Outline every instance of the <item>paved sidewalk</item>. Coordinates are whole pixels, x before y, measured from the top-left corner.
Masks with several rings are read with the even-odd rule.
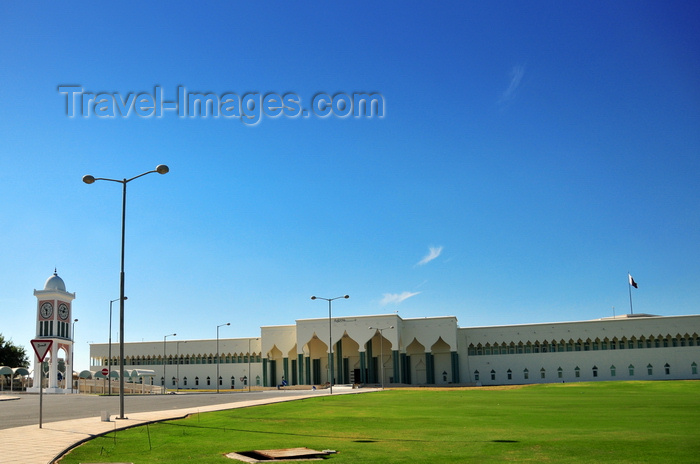
[[[111,422],[103,422],[100,417],[94,417],[56,422],[44,423],[42,429],[36,425],[0,430],[0,445],[4,451],[0,455],[0,464],[50,464],[67,450],[79,443],[101,434],[151,422],[181,418],[191,414],[230,409],[316,397],[305,394],[280,398],[261,398],[248,401],[164,411],[156,411],[128,414],[128,418],[123,420],[115,420],[113,416]],[[377,390],[368,388],[356,390],[334,387],[334,394],[361,393]]]

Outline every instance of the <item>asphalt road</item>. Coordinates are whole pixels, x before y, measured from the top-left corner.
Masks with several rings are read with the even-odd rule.
[[[199,393],[168,395],[144,395],[126,396],[124,400],[125,415],[128,419],[130,412],[141,412],[177,409],[209,405],[232,403],[268,398],[307,395],[311,397],[328,394],[323,391],[289,390],[273,390],[254,392]],[[119,396],[71,395],[53,395],[43,394],[43,423],[90,417],[100,417],[102,411],[108,411],[113,419],[119,415]],[[14,394],[20,399],[0,401],[0,429],[39,424],[39,394]]]

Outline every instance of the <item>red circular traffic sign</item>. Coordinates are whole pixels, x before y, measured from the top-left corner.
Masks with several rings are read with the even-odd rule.
[[[109,370],[106,368],[105,368],[101,370],[102,375],[107,376],[109,374]]]

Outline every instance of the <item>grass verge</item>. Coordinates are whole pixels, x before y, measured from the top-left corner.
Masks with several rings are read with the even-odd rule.
[[[164,422],[111,433],[85,443],[63,458],[61,464],[88,462],[177,463],[236,463],[224,456],[228,452],[276,448],[307,447],[320,450],[333,449],[339,452],[326,460],[333,463],[409,463],[522,462],[590,463],[611,462],[697,462],[700,455],[700,382],[688,381],[651,382],[605,382],[535,385],[506,389],[399,389],[367,394],[326,396],[285,403],[195,415],[182,420]]]

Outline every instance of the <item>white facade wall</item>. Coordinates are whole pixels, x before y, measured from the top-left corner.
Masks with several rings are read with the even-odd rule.
[[[153,385],[162,385],[162,379],[165,375],[165,386],[169,389],[179,388],[184,389],[216,389],[217,364],[216,359],[216,339],[212,340],[173,340],[149,342],[125,343],[125,369],[149,369],[155,372]],[[243,377],[250,379],[250,385],[262,385],[263,376],[261,358],[261,338],[239,338],[237,339],[219,339],[219,360],[218,369],[221,380],[220,389],[243,388],[244,384]],[[109,344],[92,344],[90,348],[91,371],[98,372],[108,365]],[[118,376],[119,343],[112,343],[111,351],[113,376]]]
[[[233,375],[236,388],[242,388],[241,376],[251,377],[252,385],[275,386],[285,380],[291,385],[323,384],[329,381],[328,339],[332,329],[334,361],[334,383],[399,383],[417,385],[475,384],[493,385],[608,380],[698,379],[698,366],[700,362],[700,315],[667,317],[640,315],[584,321],[459,328],[455,316],[403,319],[397,314],[298,320],[294,325],[262,327],[260,338],[219,339],[221,388],[230,389]],[[126,369],[142,368],[155,370],[155,384],[159,385],[165,369],[166,386],[185,388],[216,389],[216,340],[169,340],[165,342],[126,343]],[[108,344],[95,344],[90,346],[94,372],[106,366]],[[112,343],[112,359],[118,360],[118,344]],[[249,353],[252,357],[250,372],[247,361]]]
[[[490,385],[605,380],[648,380],[700,378],[697,374],[697,367],[700,363],[700,316],[650,317],[641,315],[637,317],[623,317],[590,321],[470,328],[460,329],[460,355],[460,367],[462,381]]]

